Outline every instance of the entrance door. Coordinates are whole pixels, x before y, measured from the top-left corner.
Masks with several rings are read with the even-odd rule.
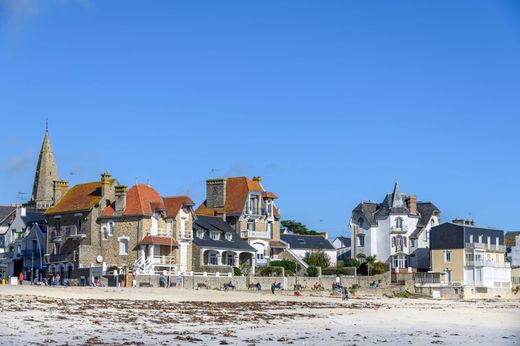
[[[446,279],[449,285],[450,283],[451,285],[452,279],[452,272],[451,270],[447,270],[446,273]]]

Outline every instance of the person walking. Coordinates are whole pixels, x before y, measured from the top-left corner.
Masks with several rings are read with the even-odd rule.
[[[272,294],[275,294],[276,285],[277,284],[273,283],[272,282],[271,289]]]
[[[19,284],[22,285],[23,285],[24,277],[24,276],[23,272],[20,272],[18,279],[19,280]]]
[[[348,301],[349,297],[349,293],[347,288],[345,285],[343,288],[343,296],[342,300],[347,301]]]

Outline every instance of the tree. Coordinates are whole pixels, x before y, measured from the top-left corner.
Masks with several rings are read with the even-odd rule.
[[[305,262],[309,264],[310,266],[314,266],[324,268],[326,268],[330,266],[330,259],[328,255],[322,250],[317,250],[319,251],[312,251],[312,252],[308,254],[306,258],[304,258]]]
[[[507,247],[511,247],[517,245],[516,242],[516,238],[515,240],[516,235],[520,234],[520,232],[507,232],[505,236],[505,246]]]
[[[286,227],[294,233],[296,234],[309,235],[318,235],[321,234],[313,230],[309,230],[306,225],[300,222],[293,220],[282,220],[281,222],[282,226]]]

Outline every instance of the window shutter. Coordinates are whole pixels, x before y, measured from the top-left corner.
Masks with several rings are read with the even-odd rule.
[[[403,237],[404,247],[407,247],[407,238],[405,237]]]
[[[395,247],[396,245],[396,241],[395,237],[392,237],[392,247]]]

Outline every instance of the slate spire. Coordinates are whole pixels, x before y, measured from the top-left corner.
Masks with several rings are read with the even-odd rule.
[[[399,188],[399,184],[397,178],[394,187],[394,189],[392,195],[392,202],[391,207],[394,208],[400,208],[405,207],[405,204],[404,197],[401,193]]]
[[[46,209],[54,205],[53,197],[54,193],[53,189],[54,181],[59,180],[58,175],[57,168],[50,140],[48,125],[46,122],[46,130],[42,146],[40,152],[35,174],[32,196],[30,204],[40,209]]]

